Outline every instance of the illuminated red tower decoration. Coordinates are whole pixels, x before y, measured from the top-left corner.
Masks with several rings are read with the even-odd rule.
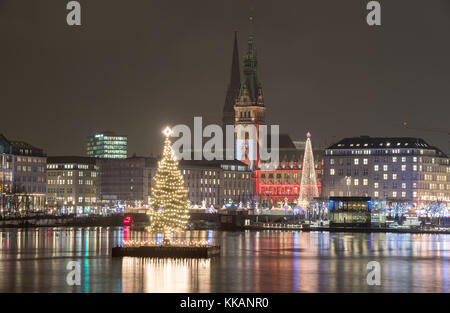
[[[311,201],[314,197],[318,197],[319,195],[315,169],[313,152],[310,138],[311,135],[308,131],[304,154],[303,162],[303,166],[299,198],[299,203],[302,208],[308,208]]]
[[[238,98],[234,107],[235,113],[235,126],[240,125],[244,127],[251,125],[255,126],[256,134],[252,137],[249,133],[237,134],[236,141],[237,146],[236,151],[239,160],[244,162],[253,170],[258,163],[258,138],[259,126],[265,124],[265,108],[262,90],[262,86],[257,77],[257,58],[254,40],[253,29],[253,17],[250,17],[250,32],[248,40],[248,49],[244,59],[244,67],[243,71],[244,77],[241,86]]]

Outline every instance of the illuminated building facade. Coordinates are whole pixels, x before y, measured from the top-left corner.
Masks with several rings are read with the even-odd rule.
[[[185,187],[188,192],[188,198],[192,206],[221,207],[226,204],[238,205],[241,201],[244,206],[254,193],[253,187],[252,173],[246,164],[238,161],[227,161],[181,160],[179,166],[184,178]],[[149,204],[151,193],[152,180],[157,170],[157,159],[150,157],[133,157],[125,159],[97,159],[101,175],[100,190],[102,205],[111,207],[115,205],[134,206],[138,207]]]
[[[366,226],[366,227],[371,225],[371,216],[372,202],[370,197],[330,197],[329,203],[330,221],[330,226]]]
[[[257,201],[264,206],[279,206],[287,201],[290,205],[296,203],[299,198],[303,165],[304,145],[295,145],[288,135],[280,134],[280,149],[279,151],[280,161],[276,169],[271,168],[271,165],[264,162],[259,162],[257,168],[254,172],[255,186]],[[317,187],[320,195],[321,187],[322,164],[321,160],[323,151],[318,149],[313,149],[314,165],[317,181]]]
[[[236,161],[210,161],[182,160],[180,163],[180,169],[184,177],[185,186],[188,191],[188,199],[192,204],[200,208],[203,204],[207,207],[213,206],[217,208],[226,205],[232,205],[239,206],[240,202],[245,207],[247,203],[252,197],[254,192],[253,188],[252,173],[244,162]]]
[[[3,210],[7,206],[6,201],[6,195],[12,193],[13,179],[13,162],[12,149],[11,145],[7,139],[2,135],[0,135],[0,193],[1,199],[0,208]]]
[[[60,156],[56,157],[48,157],[47,162],[47,206],[56,213],[69,214],[98,213],[99,191],[99,169],[95,158],[75,156]]]
[[[87,138],[87,148],[86,152],[88,157],[101,158],[122,159],[127,158],[127,136],[118,135],[113,132],[107,131],[108,132],[97,133]]]
[[[386,200],[387,206],[408,205],[413,209],[427,208],[431,205],[448,205],[450,201],[450,169],[449,158],[439,149],[431,146],[420,138],[385,138],[362,136],[353,138],[346,138],[326,149],[323,158],[324,163],[322,180],[324,197],[345,196],[367,196]]]
[[[0,134],[0,210],[2,214],[6,213],[25,214],[29,212],[44,210],[45,206],[46,182],[46,157],[42,150],[22,141],[10,141]]]

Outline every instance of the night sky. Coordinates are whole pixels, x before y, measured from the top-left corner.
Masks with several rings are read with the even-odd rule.
[[[129,136],[129,154],[148,155],[161,153],[162,128],[169,124],[192,124],[194,116],[203,116],[205,123],[219,123],[229,80],[234,30],[239,31],[240,57],[244,55],[249,27],[248,16],[253,15],[260,79],[263,85],[267,122],[281,124],[281,132],[290,134],[293,139],[304,139],[306,132],[311,131],[313,145],[324,146],[348,136],[418,136],[449,153],[449,136],[444,133],[422,132],[402,128],[401,123],[405,120],[420,127],[438,128],[450,131],[450,0],[382,0],[382,27],[369,27],[366,23],[366,0],[253,0],[80,0],[82,8],[82,26],[69,27],[66,23],[66,0],[0,0],[0,132],[10,139],[23,140],[44,149],[48,155],[85,155],[85,137],[99,130],[112,130]]]

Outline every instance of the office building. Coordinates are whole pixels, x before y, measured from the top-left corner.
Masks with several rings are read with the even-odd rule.
[[[180,168],[184,177],[185,186],[188,191],[188,198],[192,206],[200,207],[204,205],[208,207],[213,206],[217,208],[234,205],[235,206],[247,206],[247,202],[253,198],[254,191],[252,179],[252,173],[245,163],[238,161],[210,161],[182,160],[180,163]]]
[[[87,146],[86,151],[88,157],[100,158],[117,159],[122,159],[127,158],[127,136],[118,135],[113,132],[107,131],[105,132],[97,133],[87,138]]]
[[[75,156],[60,156],[56,157],[48,157],[47,162],[47,204],[49,208],[53,213],[62,214],[82,214],[99,213],[100,209],[98,202],[100,190],[99,189],[99,169],[95,158]]]
[[[103,205],[115,208],[126,206],[140,206],[148,204],[151,193],[151,186],[152,178],[156,172],[157,162],[156,158],[146,157],[131,157],[124,159],[99,159],[98,162],[101,173],[101,198]]]

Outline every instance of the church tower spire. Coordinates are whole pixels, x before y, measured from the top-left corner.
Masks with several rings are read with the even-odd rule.
[[[225,102],[223,110],[223,117],[222,119],[223,125],[233,125],[235,121],[235,115],[234,106],[239,95],[240,88],[241,84],[240,75],[240,65],[238,48],[237,31],[235,31],[234,38],[234,44],[233,49],[231,71],[230,82],[228,86]]]
[[[238,159],[248,165],[252,169],[257,167],[259,156],[259,126],[265,124],[265,107],[263,99],[262,87],[257,76],[257,60],[253,29],[253,17],[250,17],[250,31],[248,39],[248,45],[247,52],[244,58],[243,82],[242,82],[238,98],[234,107],[235,113],[235,126],[242,126],[242,129],[255,129],[255,134],[241,131],[236,134],[236,144],[239,146]]]
[[[261,85],[257,77],[257,58],[253,30],[253,17],[250,17],[250,29],[248,41],[248,47],[247,52],[244,59],[244,83],[242,87],[247,88],[248,94],[252,102],[257,102],[258,94],[258,90],[261,89]]]
[[[244,75],[240,90],[238,99],[235,106],[235,124],[265,124],[265,118],[264,114],[265,108],[263,97],[262,86],[258,79],[257,72],[257,58],[253,30],[253,17],[250,17],[250,31],[248,39],[248,45],[247,52],[244,58]]]

